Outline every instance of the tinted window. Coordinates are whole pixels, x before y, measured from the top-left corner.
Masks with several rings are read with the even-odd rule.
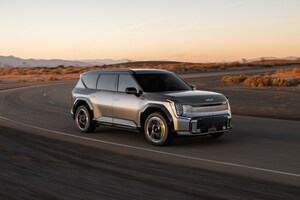
[[[106,90],[115,91],[116,81],[117,75],[100,75],[100,77],[98,81],[97,88],[97,89]]]
[[[83,75],[82,78],[82,80],[87,88],[92,89],[96,89],[96,83],[99,76],[100,75]]]
[[[134,74],[134,77],[145,92],[155,92],[170,91],[187,90],[191,90],[191,88],[180,78],[176,75],[172,73],[155,73],[151,74]]]
[[[136,83],[133,78],[129,75],[119,75],[119,79],[118,90],[119,91],[125,92],[125,89],[129,87],[133,87],[137,89],[138,91],[138,87]]]

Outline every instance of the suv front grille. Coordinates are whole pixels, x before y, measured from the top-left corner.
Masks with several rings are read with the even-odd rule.
[[[201,113],[212,112],[216,112],[221,111],[228,110],[228,105],[227,103],[223,103],[223,104],[212,105],[202,106],[183,106],[183,111],[185,115],[189,116],[190,114]]]
[[[229,120],[227,116],[220,116],[216,117],[208,117],[197,119],[197,129],[195,130],[191,130],[192,133],[203,133],[212,132],[212,130],[217,131],[227,130],[230,125],[230,118]],[[193,129],[192,126],[191,129]]]

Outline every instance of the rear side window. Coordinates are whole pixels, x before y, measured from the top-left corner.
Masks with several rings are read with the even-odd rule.
[[[82,78],[82,80],[86,87],[90,89],[96,89],[96,83],[99,76],[100,75],[83,75]]]
[[[133,87],[137,89],[138,91],[138,86],[132,77],[133,76],[127,75],[119,75],[119,78],[118,91],[125,92],[125,89],[129,87]]]
[[[108,75],[104,74],[106,75],[100,75],[97,85],[97,89],[103,90],[114,91],[116,90],[116,83],[117,75]]]

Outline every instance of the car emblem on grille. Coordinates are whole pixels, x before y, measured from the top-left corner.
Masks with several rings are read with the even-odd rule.
[[[205,101],[210,102],[214,101],[214,99],[212,98],[208,98],[210,99],[205,99]]]

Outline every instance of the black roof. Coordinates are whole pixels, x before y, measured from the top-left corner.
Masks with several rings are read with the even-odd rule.
[[[82,74],[104,74],[109,73],[109,74],[113,73],[120,74],[141,74],[150,73],[154,73],[171,72],[167,70],[155,69],[102,69],[100,70],[91,70],[84,73]]]
[[[152,73],[158,73],[167,72],[171,72],[167,70],[155,69],[132,69],[132,70],[135,74],[139,74]]]

